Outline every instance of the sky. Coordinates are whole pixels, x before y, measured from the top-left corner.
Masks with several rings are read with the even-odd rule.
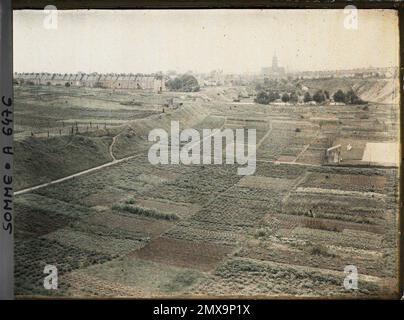
[[[353,13],[342,10],[124,10],[120,11],[102,10],[45,11],[40,10],[14,11],[14,72],[51,72],[70,73],[81,72],[149,73],[169,70],[203,72],[219,69],[227,73],[259,72],[262,67],[270,66],[275,51],[280,65],[291,71],[350,69],[354,68],[398,66],[398,17],[394,10],[358,10],[357,29],[346,28],[344,24]],[[57,25],[55,29],[49,28],[51,14],[56,14]]]

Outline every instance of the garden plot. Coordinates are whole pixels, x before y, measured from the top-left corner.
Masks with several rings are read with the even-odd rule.
[[[191,217],[190,219],[181,221],[176,224],[164,233],[164,237],[167,237],[175,239],[210,243],[233,246],[243,241],[248,230],[247,228],[232,226],[226,223],[212,223],[204,221],[198,221]]]
[[[256,135],[257,149],[261,140],[269,133],[271,129],[269,120],[249,119],[239,118],[241,119],[227,117],[224,126],[223,130],[226,129],[238,130],[239,129],[249,130],[253,129],[256,131]],[[244,138],[246,145],[248,142],[248,137],[250,133],[246,130],[244,133]]]
[[[384,223],[385,215],[384,211],[385,203],[383,200],[377,198],[357,197],[347,195],[335,194],[317,194],[292,192],[282,207],[282,212],[286,214],[292,214],[301,215],[319,218],[334,219],[359,223],[371,224],[375,224],[379,225]]]
[[[312,187],[297,187],[296,192],[304,194],[306,193],[313,194],[325,194],[334,195],[349,196],[353,196],[358,198],[373,199],[378,199],[382,201],[384,201],[386,195],[384,194],[374,192],[354,191],[349,191],[337,189],[327,189]]]
[[[295,155],[291,155],[293,156],[287,155],[282,155],[278,157],[276,161],[281,162],[294,162],[296,160],[296,156],[298,155],[297,151],[293,153],[297,154]]]
[[[228,261],[215,270],[215,274],[207,278],[203,279],[192,288],[192,292],[199,294],[210,294],[216,296],[258,296],[262,297],[266,296],[280,296],[284,297],[301,296],[313,296],[336,295],[352,297],[353,294],[359,296],[369,295],[394,294],[386,289],[376,282],[378,278],[359,276],[359,280],[361,284],[357,292],[348,291],[344,289],[343,282],[346,275],[342,272],[331,271],[322,269],[305,267],[292,266],[288,264],[282,264],[270,262],[263,262],[255,260],[242,258],[235,258]]]
[[[289,229],[280,229],[277,231],[277,235],[282,237],[308,241],[319,244],[327,243],[327,245],[331,245],[343,247],[349,247],[366,250],[380,250],[381,248],[382,235],[362,231],[345,229],[343,232],[337,232],[299,227],[298,227],[291,230]]]
[[[349,138],[338,138],[334,141],[333,146],[340,145],[341,145],[341,156],[342,160],[341,162],[343,163],[351,161],[356,161],[354,160],[360,161],[362,160],[365,147],[368,140],[359,139],[354,136],[353,136]]]
[[[81,203],[88,205],[94,205],[94,200],[99,199],[103,206],[109,206],[113,204],[117,198],[120,198],[120,194],[128,196],[143,192],[154,188],[154,185],[148,183],[137,178],[142,174],[153,173],[153,168],[145,162],[135,158],[116,165],[105,168],[102,170],[85,175],[57,184],[40,189],[34,192],[48,197],[58,199],[62,201]],[[111,193],[110,198],[104,195]]]
[[[310,121],[300,120],[301,121],[288,120],[284,119],[286,120],[273,120],[271,121],[273,130],[282,130],[295,131],[296,127],[306,132],[314,132],[320,128],[319,125],[315,124],[314,123]]]
[[[273,127],[270,133],[262,142],[260,147],[257,152],[257,158],[264,160],[278,160],[282,156],[293,156],[297,157],[311,142],[316,136],[316,131],[305,129],[307,131],[302,131],[303,129],[297,127],[293,129],[288,129],[284,127],[278,126],[280,127]]]
[[[106,188],[90,194],[81,200],[81,203],[85,205],[86,206],[92,207],[95,209],[101,209],[110,207],[112,203],[118,202],[125,198],[126,196],[122,191],[117,189]]]
[[[148,182],[150,179],[154,185],[158,185],[162,182],[171,182],[175,180],[185,173],[192,170],[191,168],[188,169],[183,167],[179,167],[175,165],[156,165],[151,167],[151,166],[147,168],[147,172],[151,173],[143,173],[136,178],[141,181]]]
[[[380,234],[384,234],[386,226],[384,225],[378,225],[359,223],[348,222],[340,220],[333,219],[329,219],[315,218],[311,216],[302,216],[283,214],[267,214],[263,220],[264,224],[269,226],[271,230],[286,229],[292,229],[299,226],[307,228],[318,229],[332,231],[336,231],[340,232],[346,229],[365,231]]]
[[[16,197],[15,202],[16,232],[16,237],[41,236],[68,225],[72,222],[86,217],[94,211],[89,208],[68,203],[34,194],[27,194]]]
[[[287,179],[276,178],[257,176],[244,176],[236,185],[237,187],[246,188],[252,188],[272,190],[276,190],[277,192],[281,192],[284,190],[288,190],[291,186],[293,184],[293,180]]]
[[[198,212],[193,216],[193,220],[214,223],[225,223],[232,226],[248,227],[257,226],[265,214],[275,210],[279,210],[282,198],[278,195],[283,191],[273,188],[272,190],[266,189],[239,187],[235,186],[228,189],[226,192],[222,193],[212,200]]]
[[[139,289],[121,284],[120,283],[104,280],[94,275],[85,274],[80,270],[78,271],[74,271],[60,277],[59,282],[64,284],[68,288],[66,292],[69,296],[82,298],[83,297],[109,297],[113,298],[122,297],[144,297],[148,294],[140,289]]]
[[[286,164],[278,164],[267,162],[257,162],[256,172],[255,175],[260,176],[271,177],[285,179],[295,179],[302,175],[307,169],[303,166],[293,166]]]
[[[68,272],[94,264],[106,262],[112,258],[110,255],[82,249],[77,247],[73,247],[66,244],[44,238],[27,238],[16,242],[15,251],[15,261],[16,295],[49,295],[49,291],[44,289],[43,284],[43,280],[44,276],[43,272],[44,268],[47,264],[55,265],[58,269],[58,275],[60,276]],[[66,291],[67,287],[64,283],[59,283],[59,289],[57,294],[63,295]]]
[[[92,233],[74,230],[69,228],[63,228],[46,235],[45,238],[62,244],[66,244],[70,247],[73,247],[82,250],[113,256],[125,254],[140,247],[144,246],[145,242],[144,239],[132,239],[118,238]]]
[[[191,216],[201,208],[199,205],[187,203],[183,203],[165,200],[166,199],[153,199],[147,198],[149,199],[139,199],[135,202],[142,207],[166,213],[174,213],[180,217],[178,218],[185,218]]]
[[[328,189],[336,189],[349,191],[368,192],[373,192],[382,193],[385,191],[385,187],[387,178],[381,175],[372,175],[350,174],[342,174],[322,173],[312,172],[307,178],[300,186],[303,187],[317,188]]]
[[[390,273],[390,268],[386,268],[386,262],[382,252],[366,250],[348,250],[330,246],[326,244],[298,243],[283,243],[282,240],[273,239],[267,240],[261,239],[258,241],[250,241],[239,251],[236,254],[237,257],[249,258],[264,261],[269,261],[299,266],[305,266],[319,268],[328,270],[343,271],[347,265],[354,265],[359,269],[361,274],[382,277],[394,277],[395,275]]]
[[[323,163],[324,159],[325,150],[311,147],[307,147],[309,148],[303,151],[303,152],[296,161],[300,163],[319,165]]]
[[[179,267],[185,267],[203,271],[208,271],[213,269],[228,255],[232,252],[232,247],[215,244],[211,243],[180,240],[163,237],[159,237],[159,238],[151,240],[146,246],[133,252],[132,255],[139,258],[153,261],[167,265],[171,265]]]
[[[188,203],[203,205],[209,202],[214,196],[226,190],[235,184],[241,177],[237,175],[236,167],[232,165],[216,166],[213,165],[207,166],[200,165],[198,168],[185,166],[190,170],[184,172],[184,174],[174,181],[159,186],[149,191],[144,193],[144,197],[160,199],[164,199],[177,202]]]
[[[193,219],[201,222],[216,223],[223,223],[223,221],[232,226],[248,227],[257,226],[264,215],[269,209],[263,203],[259,204],[255,203],[246,206],[243,201],[238,201],[235,199],[230,200],[223,198],[216,199],[221,202],[226,201],[226,203],[222,205],[212,203],[211,207],[203,209],[194,215]]]
[[[169,296],[173,294],[181,295],[184,290],[198,282],[205,275],[195,270],[185,269],[158,263],[148,260],[143,260],[136,257],[126,257],[119,259],[115,259],[106,263],[94,265],[77,271],[61,278],[68,286],[73,288],[72,291],[76,296],[84,295],[91,296],[98,296],[106,294],[110,296],[117,294],[118,297],[127,297],[148,298],[165,296]],[[77,287],[77,280],[83,280],[90,286],[81,285]],[[91,282],[95,281],[96,287],[99,286],[100,291],[96,290]]]
[[[134,234],[139,234],[143,237],[147,238],[148,237],[150,238],[158,236],[168,229],[173,226],[173,223],[168,221],[162,220],[157,220],[128,213],[112,211],[108,210],[109,211],[98,212],[88,217],[85,221],[87,225],[98,225],[113,229],[114,230],[120,230]]]

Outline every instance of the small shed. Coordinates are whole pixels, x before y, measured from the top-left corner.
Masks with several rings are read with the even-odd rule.
[[[328,163],[339,163],[341,160],[341,144],[334,146],[327,149],[326,152],[326,159]]]

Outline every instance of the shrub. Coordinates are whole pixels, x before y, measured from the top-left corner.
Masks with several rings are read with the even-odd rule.
[[[366,104],[365,100],[364,102],[351,88],[346,94],[345,98],[345,102],[348,104]]]
[[[143,216],[157,219],[172,220],[177,220],[180,218],[174,213],[168,213],[160,212],[156,210],[152,209],[144,208],[140,206],[137,206],[129,204],[114,204],[112,207],[113,210],[122,210],[131,213]]]
[[[290,95],[290,100],[289,98],[290,103],[294,103],[294,104],[298,102],[298,94],[297,96],[296,92],[292,92]]]
[[[334,257],[335,255],[329,252],[327,248],[324,245],[319,244],[311,246],[309,250],[311,254],[315,255],[319,255],[327,257]]]
[[[196,92],[200,90],[200,88],[199,84],[197,80],[194,76],[187,74],[185,74],[180,76],[173,79],[168,80],[166,83],[167,88],[171,91]]]
[[[264,91],[259,91],[254,101],[257,103],[262,104],[269,104],[270,100],[268,94]]]
[[[326,99],[326,97],[323,91],[322,90],[318,90],[313,96],[313,100],[317,103],[319,104],[324,102]]]
[[[345,100],[345,95],[343,91],[342,90],[338,90],[338,91],[334,93],[333,98],[335,102],[343,102],[344,104]]]
[[[284,93],[282,96],[282,101],[286,103],[287,102],[289,102],[290,98],[289,94],[288,93]]]
[[[304,96],[304,102],[306,103],[312,101],[312,98],[309,92],[306,92]]]

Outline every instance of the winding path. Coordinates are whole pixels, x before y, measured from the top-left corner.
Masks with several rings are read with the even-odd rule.
[[[101,169],[121,163],[137,157],[140,155],[134,155],[130,156],[120,159],[116,159],[113,153],[113,146],[115,143],[117,138],[122,132],[114,136],[112,141],[109,147],[109,151],[112,161],[106,163],[83,171],[58,179],[45,183],[35,186],[24,189],[14,192],[14,195],[18,195],[31,192],[51,185],[56,184],[90,173],[97,171]]]

